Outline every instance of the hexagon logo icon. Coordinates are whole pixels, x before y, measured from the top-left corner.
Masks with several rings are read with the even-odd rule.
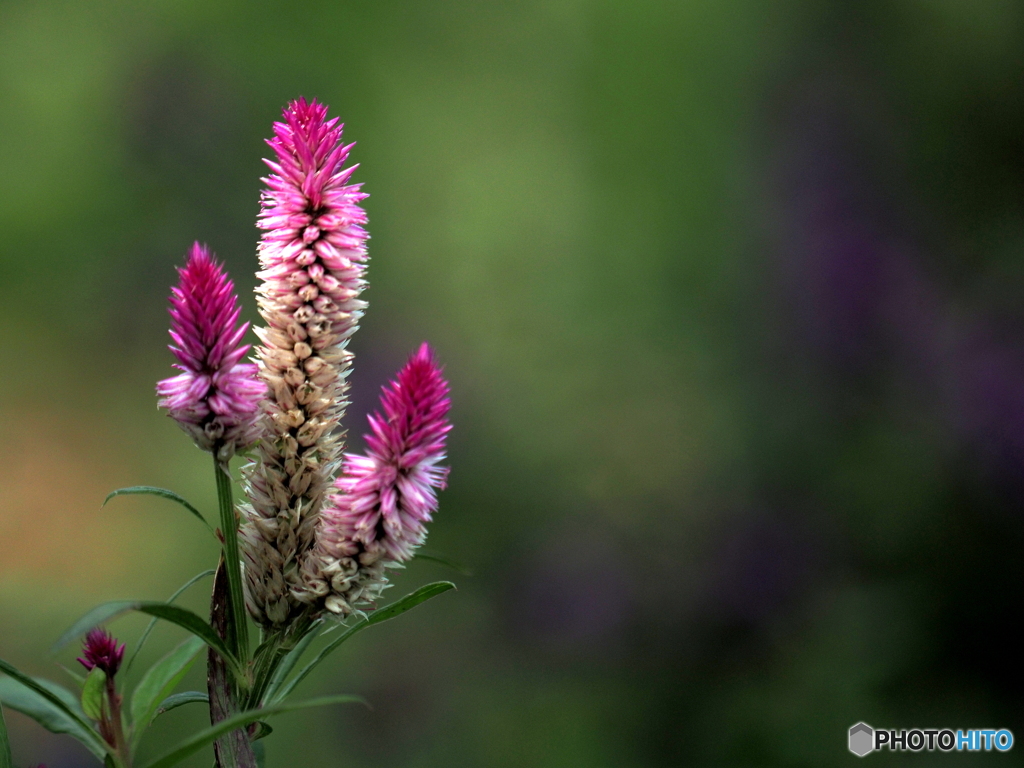
[[[873,737],[874,731],[872,727],[862,722],[853,726],[849,729],[848,744],[849,751],[862,758],[874,750]]]

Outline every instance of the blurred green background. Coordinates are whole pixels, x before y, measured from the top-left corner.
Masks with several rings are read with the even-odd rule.
[[[215,496],[207,460],[155,406],[154,382],[171,374],[165,297],[192,240],[206,241],[229,265],[252,321],[261,143],[288,99],[317,96],[345,121],[371,221],[370,309],[355,342],[354,402],[347,421],[357,448],[377,391],[419,341],[430,339],[446,364],[453,390],[452,474],[428,546],[473,568],[458,590],[346,645],[304,692],[358,692],[374,704],[280,717],[268,745],[269,766],[493,767],[814,766],[850,761],[845,730],[860,719],[879,727],[1007,727],[1024,737],[1020,557],[1024,540],[1024,8],[1013,0],[816,2],[563,0],[504,2],[295,2],[0,0],[0,655],[33,673],[62,677],[46,647],[93,602],[124,597],[164,598],[217,555],[194,521],[159,499],[101,500],[112,488],[146,483],[176,489],[212,514]],[[61,768],[94,764],[76,744],[7,712],[17,762]],[[150,757],[204,723],[199,710],[169,713],[143,746]],[[451,575],[432,563],[414,562],[391,594]],[[1020,747],[1005,755],[957,756],[959,763],[1022,764]],[[931,765],[939,755],[872,755],[879,764]],[[147,653],[153,659],[180,639],[180,630],[162,628]],[[128,617],[112,628],[133,639],[145,622]],[[207,583],[183,601],[204,611]]]

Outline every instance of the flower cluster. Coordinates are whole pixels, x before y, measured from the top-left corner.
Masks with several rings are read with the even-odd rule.
[[[311,580],[318,569],[331,588],[324,606],[333,613],[348,615],[355,605],[375,599],[385,584],[383,569],[410,560],[426,536],[426,527],[437,508],[436,489],[444,488],[449,469],[437,465],[445,456],[445,438],[451,427],[446,417],[450,406],[449,389],[429,345],[424,343],[390,385],[383,389],[381,400],[382,412],[369,416],[372,434],[367,436],[368,456],[347,454],[343,474],[336,482],[330,505],[323,511],[314,562],[319,567],[309,569]]]
[[[237,450],[256,444],[255,459],[242,470],[248,502],[242,506],[238,541],[244,572],[246,609],[265,629],[282,629],[325,610],[344,616],[377,597],[386,584],[384,570],[412,558],[437,507],[436,490],[444,486],[448,471],[440,466],[448,430],[448,388],[430,348],[425,343],[382,395],[382,413],[372,416],[367,456],[343,455],[340,421],[344,415],[352,355],[346,347],[366,307],[360,296],[366,286],[366,215],[359,203],[367,196],[349,180],[357,165],[345,166],[352,145],[342,144],[342,125],[328,117],[325,105],[300,99],[289,104],[268,143],[274,154],[261,199],[258,304],[265,326],[257,329],[257,366],[240,362],[248,347],[240,344],[247,326],[238,322],[240,312],[232,283],[204,247],[195,244],[171,300],[173,350],[182,373],[159,383],[160,402],[201,447],[226,460]]]
[[[202,449],[215,453],[224,460],[252,445],[258,437],[257,416],[265,388],[256,375],[256,365],[240,362],[250,347],[240,343],[248,328],[248,323],[239,323],[240,308],[232,282],[207,248],[195,242],[184,268],[179,269],[179,283],[172,291],[170,302],[172,350],[179,363],[176,367],[183,373],[158,383],[157,392],[162,398],[159,402]]]
[[[320,510],[340,463],[341,441],[334,433],[344,412],[351,354],[345,347],[367,305],[358,298],[365,286],[365,213],[358,203],[366,197],[358,184],[346,184],[356,166],[342,168],[351,147],[341,144],[342,126],[327,117],[326,106],[300,99],[285,109],[284,122],[274,124],[275,137],[268,141],[277,159],[265,161],[273,173],[266,179],[259,225],[265,232],[260,244],[259,311],[267,326],[258,330],[260,373],[269,390],[264,406],[264,438],[259,445],[258,459],[246,471],[247,491],[251,504],[244,509],[241,543],[246,570],[247,606],[253,617],[264,626],[284,626],[323,596],[310,591],[301,566],[314,544]]]
[[[216,483],[220,547],[218,568],[193,577],[170,601],[204,576],[214,574],[209,623],[188,611],[162,603],[117,602],[118,610],[139,610],[181,626],[195,635],[144,672],[126,708],[122,681],[149,635],[151,623],[122,671],[126,646],[99,626],[87,632],[78,662],[87,670],[80,697],[44,680],[35,681],[0,658],[0,765],[11,765],[3,708],[11,706],[51,729],[56,719],[74,726],[63,728],[109,768],[133,768],[142,735],[161,712],[198,697],[193,693],[168,697],[204,644],[207,651],[206,699],[211,725],[149,764],[173,765],[212,742],[216,768],[259,768],[264,762],[254,741],[267,733],[253,722],[254,712],[271,712],[338,643],[329,643],[298,675],[288,672],[328,617],[344,619],[374,603],[387,585],[387,569],[401,567],[423,542],[448,476],[445,460],[450,390],[432,349],[424,342],[382,392],[380,410],[370,416],[366,455],[344,454],[340,422],[345,412],[352,355],[346,347],[365,310],[366,231],[360,184],[348,184],[356,166],[345,166],[351,146],[342,144],[342,127],[321,104],[300,99],[289,104],[268,143],[274,152],[261,200],[257,304],[263,320],[253,361],[242,361],[251,347],[242,341],[248,331],[232,281],[205,245],[193,244],[170,298],[172,350],[179,373],[157,383],[158,403],[212,460]],[[374,616],[389,619],[455,586],[446,580],[424,586]],[[235,506],[230,458],[252,448],[241,474],[248,503]],[[176,493],[148,485],[116,490],[108,496],[147,493],[175,500],[202,520],[203,514]],[[107,604],[88,613],[86,626],[111,615]],[[250,644],[249,615],[262,627],[259,645]],[[307,706],[352,700],[344,695],[303,702]],[[347,635],[376,621],[352,623]],[[77,636],[81,620],[67,636]]]

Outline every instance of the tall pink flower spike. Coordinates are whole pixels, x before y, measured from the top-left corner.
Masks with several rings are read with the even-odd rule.
[[[384,586],[383,570],[411,559],[426,537],[426,528],[438,506],[436,490],[445,488],[449,468],[438,466],[445,457],[445,439],[451,428],[447,415],[450,408],[449,387],[428,344],[424,343],[390,384],[382,390],[381,411],[369,417],[372,434],[367,436],[368,456],[347,454],[343,474],[336,482],[330,505],[322,513],[317,552],[323,572],[331,577],[331,593],[325,600],[326,609],[345,616],[358,604],[375,600]]]
[[[328,119],[325,105],[300,99],[285,108],[284,121],[274,124],[274,138],[267,141],[277,157],[265,162],[273,173],[265,180],[259,226],[265,231],[258,250],[261,266],[258,305],[267,327],[256,329],[263,344],[258,348],[260,374],[270,389],[264,407],[265,438],[260,442],[257,461],[243,471],[250,504],[244,508],[240,538],[246,575],[247,608],[255,620],[265,627],[286,626],[298,615],[317,608],[326,592],[319,574],[309,572],[308,557],[313,547],[321,508],[341,463],[341,436],[334,434],[346,406],[347,378],[352,356],[346,347],[367,304],[358,298],[365,286],[366,215],[358,203],[366,197],[358,185],[346,184],[357,166],[342,167],[352,146],[341,145],[342,127],[336,119]]]
[[[191,250],[185,268],[179,268],[179,284],[172,289],[170,301],[172,350],[179,363],[174,366],[183,372],[158,383],[159,404],[193,439],[200,448],[217,454],[219,459],[227,461],[235,452],[253,445],[259,435],[257,424],[260,402],[266,386],[256,377],[256,365],[240,362],[250,347],[241,343],[249,323],[239,323],[240,309],[233,283],[205,246],[195,243]]]

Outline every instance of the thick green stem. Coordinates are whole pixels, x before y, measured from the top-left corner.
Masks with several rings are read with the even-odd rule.
[[[207,683],[210,700],[210,716],[212,726],[240,712],[246,695],[229,669],[226,660],[211,647],[208,652],[208,676]],[[216,768],[257,768],[257,763],[246,729],[242,728],[218,738],[214,745]],[[220,637],[232,645],[234,630],[228,614],[229,591],[225,563],[222,556],[214,581],[214,587],[211,603],[211,625]]]
[[[106,683],[107,713],[110,719],[109,725],[113,739],[113,746],[116,752],[116,761],[118,765],[127,768],[131,768],[131,755],[127,740],[125,736],[122,719],[121,706],[122,701],[121,696],[117,693],[113,678],[107,677]]]
[[[249,654],[248,628],[244,598],[238,541],[238,521],[234,508],[231,485],[231,480],[227,465],[218,460],[214,454],[214,459],[224,556],[229,588],[229,601],[228,610],[234,630],[235,647],[231,648],[244,666],[248,662]]]

